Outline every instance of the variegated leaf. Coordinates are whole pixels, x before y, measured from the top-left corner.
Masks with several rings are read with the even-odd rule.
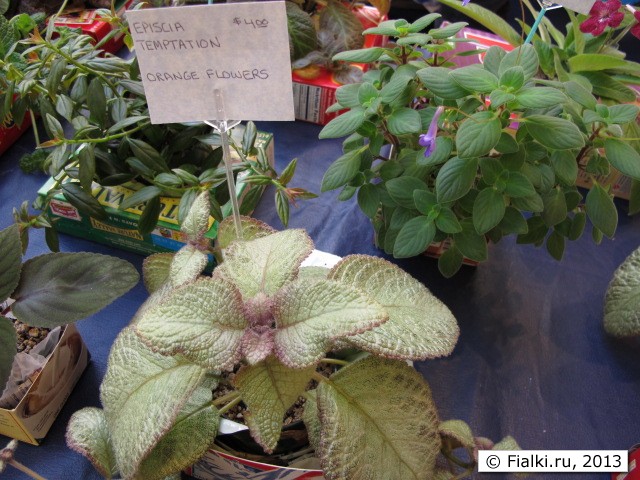
[[[196,197],[180,227],[182,232],[183,232],[193,241],[199,241],[209,229],[210,207],[209,193],[206,189]]]
[[[428,386],[420,374],[404,362],[370,356],[341,369],[331,377],[329,382],[322,382],[317,389],[317,399],[321,425],[321,436],[319,452],[326,479],[373,480],[425,480],[433,478],[436,458],[441,447],[436,409]]]
[[[307,432],[310,446],[316,451],[319,449],[321,424],[318,416],[317,397],[317,390],[312,390],[305,393],[305,397],[306,401],[304,406],[303,419]]]
[[[240,357],[241,340],[247,324],[242,312],[242,299],[239,291],[229,282],[223,279],[201,278],[195,282],[178,288],[169,293],[160,303],[149,307],[139,316],[135,328],[145,341],[163,354],[169,355],[180,353],[190,360],[211,370],[225,370],[231,368]]]
[[[239,288],[244,298],[248,299],[261,292],[268,296],[273,294],[296,277],[301,263],[311,252],[314,244],[304,230],[292,229],[279,232],[249,241],[235,242],[227,249],[224,262],[216,270],[216,276],[221,276],[230,280]]]
[[[265,223],[257,219],[241,216],[240,221],[242,228],[242,240],[247,241],[266,236],[276,232],[277,231]],[[219,248],[224,249],[228,247],[233,241],[238,240],[238,238],[233,217],[228,217],[221,222],[218,229],[217,240]]]
[[[194,391],[203,380],[206,373],[205,369],[178,357],[170,357],[152,352],[134,332],[132,328],[126,328],[117,338],[112,348],[106,373],[101,388],[101,397],[118,467],[123,478],[132,478],[142,462],[151,452],[163,436],[169,431]]]
[[[395,265],[383,259],[361,255],[352,255],[345,258],[332,269],[328,277],[345,285],[354,286],[366,292],[384,306],[390,320],[381,326],[369,331],[349,337],[348,341],[361,349],[391,358],[421,360],[448,355],[452,352],[459,335],[459,329],[455,318],[449,309],[422,284]]]
[[[11,320],[0,315],[0,390],[4,390],[5,383],[10,375],[14,358],[16,353],[16,345],[18,340],[16,331]]]
[[[177,287],[195,281],[205,268],[208,261],[207,254],[201,251],[194,246],[189,244],[180,249],[175,255],[171,264],[169,275],[172,286]]]
[[[206,381],[196,389],[178,416],[171,429],[158,443],[149,456],[145,458],[140,467],[137,478],[148,480],[161,480],[170,475],[177,474],[197,461],[212,445],[217,434],[220,417],[217,410],[211,403],[213,386]]]
[[[302,278],[311,280],[322,279],[326,279],[330,270],[330,269],[324,267],[318,266],[305,266],[300,268],[298,278]]]
[[[608,334],[618,337],[631,337],[640,335],[640,249],[637,249],[628,256],[616,270],[606,292],[604,308],[604,328]]]
[[[175,254],[173,253],[158,253],[148,256],[143,263],[143,279],[145,287],[149,293],[153,293],[159,289],[168,279],[171,265]]]
[[[85,456],[102,476],[109,479],[117,475],[118,471],[115,456],[105,415],[103,410],[95,407],[87,407],[74,413],[71,418],[67,427],[66,440],[68,447]]]
[[[454,419],[442,422],[439,426],[439,432],[441,436],[454,439],[457,443],[456,447],[461,446],[472,450],[475,446],[475,440],[472,432],[468,424],[461,420]]]
[[[313,281],[301,279],[288,285],[275,297],[274,316],[276,321],[275,348],[277,357],[285,364],[294,368],[303,368],[314,364],[323,357],[330,348],[332,341],[371,329],[385,322],[388,318],[384,308],[371,297],[355,288],[334,281]]]
[[[262,446],[267,453],[272,453],[280,437],[284,417],[286,412],[304,392],[315,370],[314,366],[303,369],[291,369],[280,362],[272,356],[255,365],[242,367],[234,379],[234,385],[239,391],[248,410],[245,415],[246,422],[250,429],[252,437]]]

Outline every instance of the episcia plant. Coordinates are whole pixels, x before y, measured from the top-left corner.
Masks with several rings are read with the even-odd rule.
[[[627,338],[640,337],[640,305],[638,300],[640,296],[640,249],[635,249],[615,271],[607,289],[604,304],[604,329],[609,335],[619,338]]]
[[[473,469],[475,449],[492,447],[485,439],[476,440],[462,421],[440,423],[428,384],[406,361],[433,358],[451,354],[458,337],[458,326],[451,312],[419,282],[384,259],[359,255],[347,256],[331,269],[300,266],[313,250],[313,243],[303,230],[276,231],[256,220],[242,218],[241,241],[229,220],[222,221],[218,239],[225,258],[210,277],[201,275],[207,259],[200,242],[207,224],[209,208],[206,191],[196,199],[182,227],[191,241],[176,254],[155,254],[144,261],[144,281],[151,295],[113,344],[100,394],[103,409],[88,407],[74,414],[67,429],[68,446],[88,457],[98,470],[108,478],[118,474],[127,479],[161,479],[193,464],[214,444],[221,415],[242,402],[246,408],[245,418],[252,437],[268,453],[277,446],[286,410],[302,395],[306,400],[303,415],[309,437],[328,479],[431,479],[440,471],[442,478],[453,478],[463,469]],[[211,392],[222,381],[224,371],[235,371],[230,393],[214,400]],[[452,463],[444,471],[435,463],[440,450]],[[338,370],[326,377],[316,367],[328,363]],[[338,355],[344,348],[361,352],[354,360]],[[462,446],[470,453],[461,461],[452,451]],[[517,447],[509,437],[499,447]],[[313,379],[318,387],[306,390]]]
[[[131,289],[138,282],[139,276],[135,268],[124,260],[104,255],[84,252],[72,253],[50,253],[37,256],[22,262],[23,244],[19,226],[15,224],[0,232],[0,302],[4,307],[0,314],[0,393],[9,377],[16,350],[17,334],[9,315],[28,325],[49,328],[65,325],[94,314]]]
[[[609,187],[598,182],[598,175],[607,174],[612,166],[636,181],[640,180],[640,155],[636,138],[625,136],[629,125],[635,124],[640,109],[634,104],[600,104],[589,81],[579,74],[560,81],[539,78],[540,62],[535,48],[524,44],[509,52],[494,46],[487,50],[482,64],[452,69],[452,43],[465,22],[426,30],[440,15],[430,14],[410,23],[404,20],[389,20],[363,33],[388,35],[393,41],[390,45],[341,53],[333,59],[369,63],[372,67],[360,83],[339,87],[332,111],[347,110],[324,127],[319,138],[347,137],[343,143],[343,154],[327,170],[322,181],[322,191],[341,188],[341,201],[356,196],[359,205],[375,227],[377,246],[398,258],[420,255],[433,242],[445,242],[451,246],[437,261],[442,275],[453,276],[465,258],[481,262],[488,258],[487,242],[497,242],[504,236],[517,235],[517,242],[544,245],[553,258],[562,259],[566,241],[580,239],[589,218],[594,242],[614,237],[618,216]],[[588,178],[594,184],[585,197],[575,186],[579,175]],[[638,211],[638,201],[632,201],[632,211]]]

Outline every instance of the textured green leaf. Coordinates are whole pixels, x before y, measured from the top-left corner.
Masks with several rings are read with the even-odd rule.
[[[295,278],[301,263],[311,252],[313,248],[313,243],[305,231],[298,229],[290,229],[267,236],[248,241],[232,243],[226,251],[224,262],[216,270],[216,274],[229,279],[237,286],[245,299],[253,297],[259,293],[272,295],[283,286]]]
[[[361,126],[365,119],[365,109],[362,107],[355,107],[331,120],[321,131],[319,135],[319,139],[333,138],[337,138],[349,135],[353,133]]]
[[[516,440],[512,436],[507,436],[500,441],[496,443],[493,447],[494,450],[521,450]]]
[[[309,14],[305,12],[297,5],[293,2],[285,2],[286,8],[286,13],[290,47],[290,54],[291,60],[296,60],[301,58],[318,48],[317,35],[313,22]]]
[[[443,67],[427,67],[418,71],[417,75],[424,85],[436,95],[445,99],[458,99],[466,96],[470,93],[449,77],[450,70]]]
[[[169,276],[172,286],[177,287],[195,281],[205,268],[208,260],[207,254],[199,250],[194,246],[188,244],[179,250],[174,256],[170,266]]]
[[[143,279],[145,287],[149,293],[153,293],[166,283],[169,278],[169,274],[174,255],[173,253],[159,253],[147,256],[143,262]]]
[[[0,388],[4,391],[5,384],[11,372],[14,357],[16,353],[16,346],[18,339],[16,331],[11,320],[0,315],[0,346],[3,346],[0,350]]]
[[[22,253],[22,248],[20,238],[19,228],[17,224],[14,224],[0,231],[0,251],[3,253],[0,256],[0,302],[2,302],[10,296],[17,286],[20,278]]]
[[[168,168],[165,160],[159,152],[149,144],[137,138],[127,137],[127,140],[135,157],[138,159],[155,173],[168,172]]]
[[[332,59],[335,61],[343,61],[361,63],[369,63],[377,61],[386,51],[383,47],[373,47],[371,48],[352,50],[341,52],[334,55]]]
[[[419,18],[412,23],[410,25],[408,28],[409,32],[415,33],[423,31],[424,29],[432,24],[438,19],[441,18],[441,15],[437,13],[430,13]]]
[[[606,293],[604,308],[604,327],[608,334],[618,337],[640,336],[640,248],[629,255],[614,273]]]
[[[435,39],[446,39],[454,36],[469,24],[465,22],[454,22],[456,23],[451,23],[442,27],[429,30],[429,34]]]
[[[549,87],[530,87],[522,89],[516,93],[516,100],[522,107],[535,109],[552,107],[563,104],[567,101],[566,95],[561,91],[555,88]]]
[[[350,182],[357,174],[360,170],[363,149],[359,149],[349,151],[337,159],[329,166],[322,179],[321,190],[323,192],[335,189],[343,186]]]
[[[325,474],[328,478],[352,479],[383,478],[387,480],[402,480],[431,478],[440,448],[437,414],[430,390],[420,374],[403,362],[371,356],[342,369],[331,377],[331,383],[321,383],[317,390],[317,399],[321,425],[321,436],[319,452]]]
[[[148,456],[162,437],[168,432],[194,391],[203,380],[206,373],[206,369],[175,357],[166,356],[152,352],[134,332],[130,326],[122,331],[113,345],[104,379],[101,388],[101,399],[110,433],[116,459],[121,475],[125,478],[132,478],[143,460]]]
[[[320,443],[320,435],[321,425],[318,416],[318,412],[316,394],[316,390],[306,391],[304,396],[306,400],[305,404],[304,404],[303,419],[307,432],[310,446],[317,451]]]
[[[544,210],[541,214],[541,216],[547,226],[551,227],[560,223],[567,217],[567,207],[565,195],[560,189],[553,189],[542,197],[544,206]]]
[[[209,193],[208,191],[204,191],[195,199],[186,217],[181,225],[181,231],[188,235],[189,238],[194,241],[200,240],[209,229],[210,208]]]
[[[597,102],[595,97],[591,94],[592,93],[579,83],[575,81],[571,81],[564,84],[566,93],[569,97],[580,104],[586,108],[591,110],[595,110]]]
[[[358,190],[357,200],[360,208],[369,218],[373,218],[379,209],[380,199],[379,191],[374,184],[367,183]]]
[[[509,69],[515,66],[522,66],[526,81],[537,74],[539,65],[538,57],[534,47],[528,44],[520,46],[509,52],[504,56],[500,64],[499,71],[500,77]]]
[[[639,113],[640,109],[637,105],[625,104],[620,105],[612,105],[608,107],[609,112],[609,116],[607,119],[609,123],[624,124],[624,123],[633,122],[637,117]]]
[[[565,119],[543,115],[532,115],[527,117],[525,124],[528,132],[534,139],[546,147],[555,150],[566,150],[584,147],[585,140],[583,135],[575,124]]]
[[[391,198],[399,205],[406,208],[413,209],[415,208],[414,195],[416,191],[427,191],[427,185],[421,180],[415,177],[407,176],[402,176],[390,180],[386,182],[386,188]]]
[[[624,174],[636,180],[640,180],[640,154],[630,145],[626,142],[613,138],[607,138],[604,143],[606,156],[612,166]]]
[[[592,71],[594,72],[581,72],[580,76],[586,77],[593,86],[593,95],[611,99],[621,103],[633,102],[636,99],[637,93],[622,83],[616,80],[606,73]]]
[[[78,150],[79,172],[78,176],[82,187],[84,191],[91,191],[92,185],[96,171],[95,150],[95,146],[92,144],[85,144]]]
[[[442,208],[439,213],[435,220],[436,225],[439,230],[445,233],[451,234],[461,232],[462,228],[455,213],[451,209],[447,208]]]
[[[321,48],[331,56],[341,51],[356,49],[362,47],[364,43],[364,38],[362,35],[364,29],[360,21],[353,11],[343,4],[339,2],[328,2],[320,12],[319,19],[319,41]],[[330,42],[325,40],[330,38]]]
[[[519,210],[510,206],[505,209],[505,214],[499,225],[500,229],[507,234],[523,234],[527,233],[528,229],[527,223],[525,219],[522,215]]]
[[[212,396],[212,386],[204,383],[196,389],[178,415],[170,430],[166,433],[140,465],[137,478],[143,478],[147,480],[174,480],[173,474],[176,480],[181,478],[180,472],[193,464],[206,453],[213,444],[217,433],[220,419],[217,409],[211,404]]]
[[[490,152],[492,148],[496,146],[500,138],[502,131],[501,122],[493,112],[483,111],[474,114],[462,122],[456,134],[456,143],[459,158],[470,158],[479,157]]]
[[[485,237],[476,233],[472,218],[468,218],[461,221],[462,232],[453,235],[455,245],[466,258],[480,262],[486,260],[488,255],[487,243]]]
[[[514,66],[504,71],[500,77],[499,82],[500,87],[508,92],[512,92],[520,90],[524,83],[524,69],[520,66]],[[493,97],[492,102],[493,104]]]
[[[391,133],[395,135],[402,135],[415,133],[419,133],[421,130],[421,121],[419,113],[415,110],[410,108],[401,108],[394,111],[387,119],[388,128]]]
[[[250,429],[252,437],[260,444],[267,453],[272,453],[280,437],[285,413],[304,392],[315,370],[314,366],[302,369],[292,369],[282,364],[274,357],[270,357],[257,364],[242,367],[234,378],[233,384],[239,391],[248,410],[245,414],[245,420]]]
[[[404,224],[396,237],[393,249],[393,256],[396,258],[407,258],[422,254],[433,240],[436,233],[436,228],[434,221],[424,216],[418,216],[411,219]]]
[[[224,370],[232,367],[241,357],[241,340],[247,324],[243,314],[241,294],[234,285],[223,279],[203,278],[172,291],[164,297],[162,302],[152,306],[142,312],[136,325],[139,334],[160,353],[168,355],[180,353],[193,362],[212,370]]]
[[[96,77],[89,84],[87,91],[87,96],[86,100],[90,115],[90,120],[102,127],[105,125],[107,110],[107,101],[102,81]]]
[[[57,139],[61,139],[65,138],[64,132],[62,126],[56,117],[48,113],[46,115],[46,123],[50,136]]]
[[[107,219],[107,214],[102,205],[91,195],[85,192],[78,183],[66,183],[62,185],[63,194],[68,201],[83,214],[102,220]]]
[[[498,87],[498,78],[492,73],[479,66],[468,66],[452,70],[449,75],[449,76],[464,89],[479,93],[489,93]]]
[[[505,182],[505,193],[511,197],[528,197],[536,194],[534,187],[528,178],[520,172],[510,172],[508,177]]]
[[[616,207],[611,196],[603,187],[598,184],[594,184],[588,193],[585,200],[586,212],[593,225],[608,237],[612,238],[616,229],[618,221],[618,216]]]
[[[555,259],[559,261],[562,259],[564,253],[565,247],[565,238],[561,234],[554,230],[549,236],[546,241],[546,247],[549,254]]]
[[[67,428],[66,441],[69,448],[85,456],[103,477],[110,479],[117,475],[118,471],[116,460],[104,411],[94,407],[87,407],[74,413],[69,421]]]
[[[462,254],[458,249],[454,247],[449,247],[438,259],[438,268],[441,274],[446,278],[450,278],[458,272],[461,267],[463,263],[464,258]]]
[[[567,185],[575,185],[578,173],[578,166],[575,154],[569,151],[564,150],[562,151],[555,151],[550,155],[551,164],[555,173],[555,174],[560,181]]]
[[[612,55],[604,54],[589,53],[571,56],[568,60],[568,64],[571,72],[599,71],[624,67],[628,64],[624,59]]]
[[[424,190],[413,190],[413,197],[415,205],[410,208],[415,208],[424,215],[429,216],[433,208],[437,203],[436,196],[432,193],[428,191]]]
[[[436,194],[439,203],[446,203],[461,198],[469,192],[476,178],[478,163],[478,159],[465,159],[454,157],[444,164],[438,173],[436,179]]]
[[[458,446],[473,450],[476,446],[475,440],[472,431],[468,424],[461,420],[448,420],[440,423],[439,430],[440,435],[452,439],[456,442],[456,446]]]
[[[145,204],[139,219],[138,222],[138,232],[142,235],[148,235],[154,230],[158,223],[159,217],[163,207],[159,197],[157,196],[148,200]]]
[[[275,349],[277,357],[286,365],[293,368],[304,368],[315,364],[326,354],[334,340],[368,330],[387,321],[388,316],[383,307],[372,298],[355,288],[331,281],[311,281],[300,279],[288,285],[277,295],[273,312],[277,327],[275,335]]]
[[[121,259],[100,254],[81,252],[77,253],[51,253],[32,258],[24,263],[19,284],[13,295],[16,302],[12,305],[12,310],[16,317],[26,323],[50,328],[79,320],[100,310],[132,288],[138,281],[139,275],[132,265]]]
[[[473,218],[474,226],[478,234],[484,234],[499,224],[504,216],[506,206],[505,205],[503,194],[493,188],[489,187],[481,191],[476,197],[473,208]]]
[[[242,232],[242,238],[245,240],[250,240],[266,236],[276,232],[274,229],[262,221],[248,217],[241,216],[240,221]],[[227,248],[231,243],[233,241],[237,239],[237,234],[233,217],[228,217],[220,223],[218,229],[217,242],[219,247],[223,249]]]
[[[353,286],[367,293],[384,307],[389,316],[388,321],[372,330],[349,337],[347,341],[358,348],[384,357],[419,360],[449,355],[453,349],[460,333],[452,312],[421,283],[395,265],[383,259],[361,255],[349,255],[342,260],[330,271],[329,278],[349,286]]]

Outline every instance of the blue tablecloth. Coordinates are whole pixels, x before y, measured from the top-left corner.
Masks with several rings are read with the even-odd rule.
[[[618,202],[620,223],[616,238],[596,247],[588,235],[568,245],[563,262],[552,260],[544,250],[516,244],[511,238],[490,247],[489,261],[477,268],[466,267],[451,280],[441,278],[435,260],[422,257],[395,262],[419,279],[450,307],[461,326],[461,337],[452,356],[415,365],[431,385],[442,419],[459,418],[469,422],[476,434],[497,440],[512,434],[524,449],[626,449],[640,442],[640,346],[607,338],[602,327],[603,297],[613,271],[640,243],[640,219],[626,216],[626,202]],[[103,311],[77,324],[92,355],[90,363],[42,446],[20,445],[16,458],[50,480],[71,480],[100,478],[90,464],[82,457],[66,448],[64,438],[65,428],[71,414],[82,407],[99,405],[98,392],[111,343],[146,297],[141,284]],[[319,249],[339,255],[359,253],[385,256],[373,246],[373,229],[354,201],[337,202],[337,193],[330,192],[292,209],[290,226],[307,229]],[[295,156],[299,161],[295,184],[319,193],[320,180],[328,165],[340,155],[340,141],[317,140],[319,126],[297,122],[279,123],[260,122],[258,128],[275,133],[276,162],[280,170]],[[30,132],[0,158],[0,227],[10,225],[12,209],[27,199],[32,200],[46,176],[23,175],[18,166],[18,157],[34,148]],[[62,251],[92,251],[121,256],[140,268],[143,257],[71,237],[61,235]],[[275,211],[272,190],[266,193],[254,216],[280,228]],[[36,231],[30,243],[29,256],[47,252],[42,233]],[[21,480],[28,478],[11,469],[7,477]],[[575,478],[609,478],[607,474],[581,475]],[[551,474],[534,478],[561,478]],[[0,435],[0,443],[8,440]]]

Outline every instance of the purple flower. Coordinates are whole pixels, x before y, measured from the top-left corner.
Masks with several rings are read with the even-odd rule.
[[[466,6],[470,1],[471,0],[462,0],[462,6]]]
[[[426,147],[425,154],[424,152],[425,157],[429,157],[435,149],[435,141],[438,128],[438,120],[440,116],[444,110],[444,106],[439,106],[436,110],[429,126],[428,130],[426,134],[421,134],[418,142],[422,147]]]

